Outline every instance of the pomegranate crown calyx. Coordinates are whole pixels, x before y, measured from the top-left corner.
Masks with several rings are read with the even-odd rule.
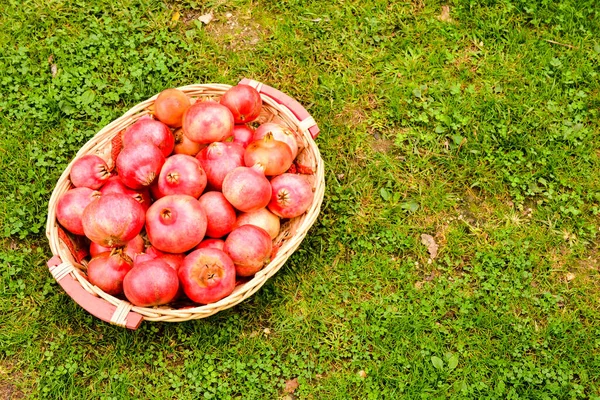
[[[262,173],[263,175],[266,169],[266,168],[261,162],[257,162],[251,167],[250,168],[255,170],[257,170],[255,171]]]
[[[177,217],[177,213],[174,209],[168,208],[164,208],[164,209],[160,211],[160,219],[163,224],[168,225],[172,224],[176,221]]]

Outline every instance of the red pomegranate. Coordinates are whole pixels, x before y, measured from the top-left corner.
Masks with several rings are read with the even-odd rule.
[[[125,277],[123,283],[124,294],[129,301],[136,306],[145,307],[149,307],[166,304],[170,302],[176,297],[179,287],[179,282],[176,271],[163,260],[157,258],[142,262],[136,261],[133,268]]]
[[[105,252],[110,252],[116,249],[119,250],[118,252],[123,254],[130,258],[132,261],[135,259],[136,255],[144,252],[144,241],[141,235],[137,235],[131,240],[126,243],[123,247],[117,248],[113,248],[102,246],[94,242],[91,242],[90,247],[90,255],[93,257]]]
[[[250,276],[261,270],[266,265],[270,262],[270,257],[272,249],[272,242],[269,235],[264,229],[251,225],[244,225],[235,229],[230,233],[225,241],[224,252],[231,257],[235,265],[236,273],[239,276]]]
[[[176,154],[168,157],[161,170],[157,183],[157,193],[153,193],[155,198],[158,198],[173,194],[186,194],[191,196],[197,198],[201,195],[205,188],[207,183],[207,177],[198,160],[192,156],[181,154]]]
[[[144,211],[140,203],[139,203],[129,196],[124,194],[113,193],[102,196],[88,205],[84,210],[82,216],[82,222],[85,235],[92,241],[102,246],[111,248],[122,246],[139,234],[143,227],[145,218]]]
[[[235,275],[236,271],[233,263],[230,257],[222,251],[214,248],[205,248],[191,252],[184,260],[183,264],[178,272],[179,279],[185,293],[192,301],[202,304],[207,304],[215,302],[227,296],[232,293],[235,287]]]
[[[103,252],[94,257],[88,264],[87,269],[87,274],[89,282],[98,287],[107,294],[116,295],[123,293],[123,280],[132,268],[133,261],[128,257],[118,252],[114,253],[108,252]]]
[[[83,211],[88,205],[99,198],[101,193],[92,189],[84,187],[79,188],[74,188],[69,190],[62,195],[57,202],[56,215],[58,222],[68,231],[77,235],[84,235],[82,220]]]
[[[189,108],[191,104],[190,100],[184,92],[174,88],[170,88],[162,91],[155,100],[154,107],[154,113],[157,119],[169,126],[175,128],[181,126],[184,112]]]
[[[192,156],[196,156],[201,150],[207,146],[207,144],[196,143],[192,141],[183,133],[183,129],[179,128],[174,133],[175,141],[174,154],[184,154]]]
[[[287,171],[291,166],[294,159],[291,151],[289,147],[286,143],[276,140],[271,133],[267,133],[262,139],[253,141],[246,149],[244,156],[245,165],[249,167],[259,164],[264,168],[264,175],[271,176],[279,175]]]
[[[262,139],[269,133],[273,134],[274,139],[285,143],[289,146],[292,153],[292,158],[295,159],[298,153],[298,146],[297,141],[292,131],[286,127],[282,125],[275,123],[271,122],[267,122],[262,124],[254,131],[253,140],[258,140]]]
[[[96,155],[89,154],[77,159],[72,165],[70,173],[70,180],[75,187],[87,187],[93,189],[98,189],[110,178],[111,174],[106,162],[103,159]]]
[[[306,177],[296,174],[286,173],[276,177],[271,180],[272,194],[268,207],[270,211],[282,218],[294,218],[304,213],[309,207],[313,200],[314,195],[311,184]]]
[[[196,157],[200,162],[206,174],[209,188],[219,191],[222,190],[222,184],[225,177],[228,173],[237,167],[244,166],[244,149],[240,144],[227,142],[228,143],[219,142],[215,142],[199,152]]]
[[[165,162],[165,157],[158,147],[152,144],[144,142],[139,142],[125,147],[122,149],[117,158],[116,163],[118,174],[122,182],[128,187],[135,190],[141,189],[150,185],[159,174],[162,167]]]
[[[266,208],[262,208],[255,211],[240,214],[237,219],[234,225],[234,229],[243,225],[252,225],[260,227],[269,233],[271,239],[275,239],[278,235],[280,230],[280,218],[271,212]]]
[[[138,254],[136,254],[134,260],[134,265],[135,265],[151,260],[155,259],[158,257],[154,254],[142,253]]]
[[[269,203],[271,196],[271,187],[269,182],[262,172],[258,168],[238,167],[228,173],[223,181],[222,190],[224,196],[236,209],[244,212],[248,212],[263,208]]]
[[[235,125],[233,131],[233,142],[242,145],[245,149],[254,139],[254,132],[252,128],[244,124],[239,125]]]
[[[231,231],[236,220],[236,212],[232,205],[229,203],[221,192],[212,191],[204,194],[200,197],[199,201],[206,213],[207,217],[207,223],[206,236],[213,238],[219,238],[227,234]]]
[[[255,120],[259,116],[262,106],[262,100],[260,95],[256,89],[247,85],[240,84],[229,89],[225,92],[220,100],[220,103],[228,108],[232,113],[236,124],[248,123]]]
[[[146,250],[146,254],[152,255],[156,258],[159,258],[163,260],[173,268],[177,271],[183,262],[186,255],[183,253],[169,253],[161,251],[150,245]]]
[[[165,158],[170,155],[174,147],[174,137],[167,125],[151,118],[142,118],[126,129],[126,130],[123,134],[122,143],[125,148],[138,143],[147,143],[152,144],[158,147]]]
[[[183,253],[195,247],[204,237],[207,225],[207,219],[205,211],[197,199],[188,195],[181,195],[178,194],[166,196],[154,202],[146,214],[146,233],[151,244],[159,250],[172,253]]]
[[[131,189],[124,185],[119,176],[111,176],[100,190],[101,195],[105,195],[111,193],[119,193],[128,195],[137,201],[141,204],[145,212],[149,207],[152,201],[149,192],[146,188],[137,190]]]
[[[193,250],[195,250],[203,248],[213,248],[221,250],[223,250],[225,241],[221,239],[215,239],[211,238],[209,239],[205,239],[194,248]]]
[[[183,117],[183,126],[184,134],[191,140],[198,143],[209,143],[221,141],[231,135],[233,129],[234,121],[233,116],[228,108],[214,101],[199,101],[187,109]]]

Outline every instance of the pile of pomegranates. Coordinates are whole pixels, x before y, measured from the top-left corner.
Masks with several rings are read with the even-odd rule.
[[[295,218],[306,212],[313,200],[312,185],[305,175],[292,172],[299,147],[292,132],[283,125],[271,122],[260,124],[256,122],[262,108],[262,97],[252,86],[238,85],[228,90],[220,99],[194,99],[178,89],[165,89],[154,102],[153,116],[142,117],[119,134],[122,147],[111,170],[105,160],[95,155],[82,156],[71,165],[70,178],[73,187],[58,199],[56,214],[61,226],[74,235],[84,236],[89,244],[90,260],[86,263],[88,280],[108,294],[124,297],[134,305],[145,307],[162,305],[186,298],[197,304],[215,303],[231,294],[239,280],[250,278],[269,263],[274,249],[273,241],[279,234],[281,219]]]

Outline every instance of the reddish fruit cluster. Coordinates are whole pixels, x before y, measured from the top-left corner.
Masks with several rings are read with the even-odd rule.
[[[199,99],[195,102],[179,89],[167,89],[159,94],[154,104],[154,118],[145,115],[121,133],[122,148],[116,160],[116,171],[111,171],[103,158],[88,154],[73,163],[70,173],[73,188],[62,195],[57,204],[57,219],[62,226],[74,235],[84,235],[90,242],[91,259],[87,264],[88,280],[108,294],[125,297],[134,305],[147,307],[166,304],[185,296],[198,304],[213,303],[231,294],[236,284],[236,278],[253,276],[270,262],[274,240],[279,234],[280,220],[300,216],[308,209],[313,199],[312,187],[305,176],[288,172],[299,151],[295,136],[285,127],[275,123],[263,123],[256,130],[249,124],[256,120],[262,110],[262,100],[258,92],[250,86],[238,85],[227,91],[219,101]]]

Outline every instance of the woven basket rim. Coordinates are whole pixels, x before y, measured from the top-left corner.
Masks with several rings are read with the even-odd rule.
[[[207,317],[221,311],[232,307],[251,296],[265,284],[284,264],[299,246],[318,216],[323,199],[325,186],[323,161],[318,148],[307,127],[294,114],[289,108],[262,92],[263,108],[271,116],[280,120],[291,128],[304,144],[304,151],[309,159],[313,161],[314,200],[309,209],[301,216],[288,221],[294,232],[288,237],[277,237],[283,243],[270,263],[247,282],[237,286],[232,294],[217,302],[206,305],[177,309],[166,306],[158,307],[135,307],[125,300],[110,295],[88,282],[83,272],[85,266],[75,261],[68,247],[59,237],[59,225],[56,218],[56,205],[60,196],[70,188],[69,172],[75,160],[86,154],[97,154],[110,148],[113,137],[142,116],[151,114],[153,104],[159,93],[137,104],[97,132],[89,141],[84,144],[60,176],[52,193],[48,206],[48,218],[46,226],[46,233],[53,256],[59,256],[63,263],[64,274],[70,274],[89,293],[106,301],[121,310],[125,309],[141,314],[144,320],[153,321],[179,322]],[[218,97],[233,86],[225,84],[192,84],[178,87],[190,97]],[[58,277],[53,275],[58,282]]]

